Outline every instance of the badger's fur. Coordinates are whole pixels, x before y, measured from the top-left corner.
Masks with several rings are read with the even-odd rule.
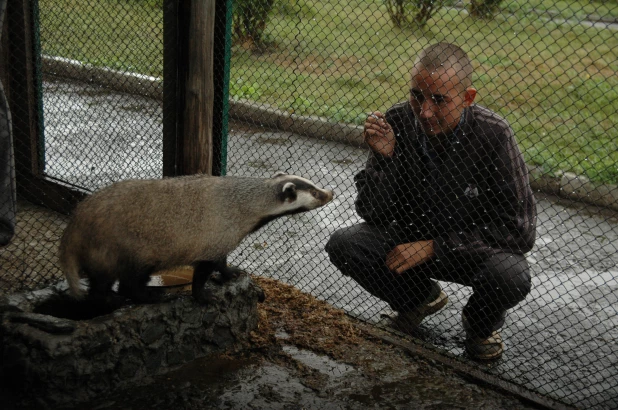
[[[297,176],[278,173],[270,179],[231,177],[215,177],[202,175],[154,180],[132,180],[115,183],[93,194],[78,205],[63,235],[60,246],[60,263],[74,297],[82,298],[84,293],[79,284],[80,276],[88,277],[90,295],[95,298],[107,295],[115,281],[119,280],[119,293],[139,302],[148,300],[146,285],[152,273],[177,266],[194,265],[193,293],[198,300],[202,299],[201,290],[212,271],[217,268],[224,276],[232,276],[237,272],[226,268],[224,261],[229,252],[235,249],[245,236],[280,216],[308,211],[322,206],[332,200],[334,192],[320,188],[308,180]]]

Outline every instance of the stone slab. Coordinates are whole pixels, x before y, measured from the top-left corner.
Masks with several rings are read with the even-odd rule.
[[[0,323],[1,375],[4,383],[10,384],[26,402],[35,397],[38,405],[56,406],[84,401],[116,388],[142,382],[155,375],[161,374],[197,358],[220,352],[248,339],[249,333],[257,327],[257,303],[262,291],[246,274],[237,279],[218,286],[214,281],[207,284],[213,296],[209,305],[199,305],[189,294],[171,297],[158,304],[125,306],[109,314],[86,320],[74,320],[36,313],[37,307],[50,298],[68,300],[61,289],[50,289],[5,298]]]

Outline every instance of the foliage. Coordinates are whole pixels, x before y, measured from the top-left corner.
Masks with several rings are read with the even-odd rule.
[[[235,0],[233,6],[233,34],[236,40],[241,42],[250,41],[256,46],[260,47],[264,45],[264,33],[269,15],[273,7],[274,0]]]
[[[501,0],[471,0],[469,8],[469,12],[471,16],[479,18],[490,18],[494,16],[498,11],[500,7]]]
[[[239,77],[235,82],[231,82],[229,91],[231,96],[236,100],[241,99],[251,99],[256,100],[260,98],[261,94],[259,84],[254,82],[248,85],[242,77]]]
[[[303,115],[317,115],[339,122],[363,124],[367,112],[377,109],[385,110],[393,104],[406,99],[409,79],[408,65],[426,44],[447,41],[462,45],[474,62],[478,103],[508,118],[528,163],[541,166],[544,172],[568,171],[587,176],[596,182],[618,184],[618,38],[612,29],[579,25],[575,21],[590,15],[618,18],[616,2],[593,2],[589,0],[511,0],[501,3],[516,18],[476,21],[460,10],[444,7],[435,13],[423,33],[403,31],[392,24],[382,1],[378,7],[375,0],[275,0],[263,37],[277,39],[277,48],[271,53],[259,53],[237,44],[232,50],[230,93],[233,98],[246,99]],[[42,54],[70,58],[98,66],[159,77],[163,75],[163,13],[150,7],[136,7],[153,0],[40,0]],[[559,12],[560,18],[575,20],[567,24],[538,17],[531,9]],[[285,2],[294,6],[278,7]]]
[[[445,5],[445,0],[385,0],[386,7],[391,20],[396,27],[401,28],[418,26],[419,27],[424,27],[435,12]],[[408,17],[412,15],[412,19]]]
[[[312,18],[318,13],[315,9],[302,0],[275,0],[273,11],[283,16],[293,17],[308,18]]]

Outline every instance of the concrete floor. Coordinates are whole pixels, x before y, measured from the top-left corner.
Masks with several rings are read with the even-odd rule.
[[[553,198],[538,191],[538,239],[535,249],[528,255],[533,271],[533,290],[526,300],[511,311],[502,333],[507,345],[505,356],[487,371],[542,394],[584,408],[610,409],[618,407],[618,357],[616,350],[618,317],[616,309],[618,282],[618,219],[614,213]],[[228,175],[269,176],[278,170],[300,174],[337,191],[336,199],[320,210],[276,221],[247,239],[230,257],[230,261],[254,273],[285,281],[366,321],[378,323],[383,315],[392,313],[386,304],[368,294],[354,282],[340,274],[329,262],[323,248],[330,234],[339,228],[359,222],[352,205],[356,193],[351,179],[363,166],[367,152],[355,147],[293,134],[269,131],[256,124],[250,127],[232,124],[228,135]],[[160,103],[149,99],[114,93],[91,86],[50,80],[44,83],[46,171],[49,175],[89,189],[101,187],[119,179],[161,177],[162,155],[162,117]],[[458,356],[463,352],[463,331],[460,324],[460,312],[471,291],[458,285],[443,283],[451,304],[423,324],[426,340]]]

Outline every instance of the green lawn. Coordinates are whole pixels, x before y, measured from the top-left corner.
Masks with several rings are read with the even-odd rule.
[[[442,9],[429,23],[425,31],[400,30],[392,27],[381,1],[349,0],[345,2],[312,0],[300,2],[289,0],[285,12],[274,14],[267,27],[267,36],[275,45],[268,53],[258,54],[241,45],[233,47],[230,86],[232,96],[270,104],[296,113],[318,115],[334,120],[360,124],[369,110],[384,110],[394,103],[406,98],[409,66],[416,53],[426,45],[438,41],[451,41],[462,46],[474,60],[479,102],[501,113],[511,122],[529,163],[541,165],[548,174],[561,170],[584,174],[596,181],[618,184],[618,32],[569,24],[560,25],[536,18],[534,14],[525,11],[532,7],[539,9],[554,4],[564,18],[593,14],[618,16],[618,5],[610,2],[523,0],[503,3],[505,9],[515,14],[503,13],[493,21],[476,21],[453,9]],[[43,52],[120,69],[160,76],[162,71],[162,12],[137,0],[100,0],[97,6],[84,6],[93,0],[41,0],[41,35]]]
[[[503,0],[501,4],[503,9],[507,12],[529,12],[533,10],[540,11],[548,11],[559,15],[564,18],[581,20],[582,19],[618,19],[618,2],[614,0],[590,0],[586,1],[578,0],[519,0],[515,1],[511,0]]]
[[[43,54],[64,57],[105,67],[121,70],[157,76],[162,76],[163,66],[163,15],[160,7],[156,5],[159,0],[39,0],[40,28],[41,46]]]

